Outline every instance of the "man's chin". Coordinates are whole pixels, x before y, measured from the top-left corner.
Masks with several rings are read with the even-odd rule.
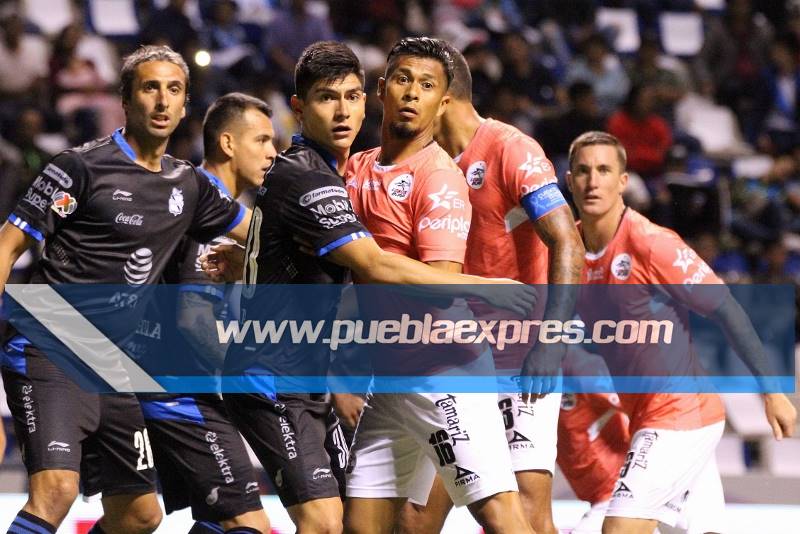
[[[401,122],[392,122],[390,125],[390,132],[396,137],[402,139],[410,139],[416,136],[417,130],[407,123]]]

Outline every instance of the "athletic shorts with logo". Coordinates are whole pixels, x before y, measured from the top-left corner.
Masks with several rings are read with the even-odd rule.
[[[189,397],[170,397],[164,400],[151,395],[140,398],[149,433],[167,514],[190,506],[194,520],[218,522],[262,508],[257,477],[240,434],[231,422],[221,398],[211,395],[198,395]]]
[[[557,453],[557,433],[561,399],[561,393],[550,393],[543,398],[527,404],[522,401],[520,393],[499,393],[498,398],[498,406],[502,415],[514,472],[530,470],[544,470],[554,473]]]
[[[724,421],[691,430],[671,430],[648,428],[641,429],[634,434],[607,512],[607,516],[655,519],[670,526],[688,523],[690,515],[692,524],[711,527],[719,524],[724,513],[724,499],[720,478],[715,459],[715,450],[724,429]],[[702,510],[691,504],[702,501]]]
[[[324,394],[279,394],[273,399],[261,394],[224,394],[225,404],[234,422],[253,450],[272,481],[284,507],[292,506],[321,498],[344,497],[344,471],[349,451],[338,420]]]
[[[147,431],[138,401],[133,394],[100,394],[84,391],[71,380],[40,351],[27,343],[20,351],[10,345],[6,345],[6,352],[15,352],[16,368],[4,367],[2,373],[5,390],[28,475],[49,469],[59,469],[79,472],[83,495],[102,493],[104,497],[115,495],[137,495],[155,491],[155,470]]]
[[[438,471],[455,506],[464,506],[501,492],[518,490],[504,436],[502,419],[498,411],[496,394],[411,394],[381,394],[370,396],[356,431],[347,470],[347,495],[351,497],[372,498],[406,498],[416,503],[425,504]]]

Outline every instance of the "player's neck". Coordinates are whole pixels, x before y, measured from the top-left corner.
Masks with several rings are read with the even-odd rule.
[[[384,165],[391,165],[402,161],[412,156],[422,150],[434,141],[432,131],[432,127],[427,128],[412,138],[403,138],[394,135],[386,123],[382,126],[381,149],[379,160],[379,164]]]
[[[219,178],[225,187],[235,199],[240,195],[241,191],[238,185],[235,172],[231,168],[229,163],[217,163],[204,160],[201,166],[210,173]]]
[[[596,217],[582,215],[581,220],[581,229],[586,250],[592,253],[598,253],[607,247],[614,237],[621,223],[622,217],[625,211],[625,207],[624,203],[620,202],[604,214]]]
[[[162,171],[161,160],[166,151],[167,144],[169,139],[154,138],[152,137],[148,138],[142,135],[138,135],[126,125],[123,135],[128,144],[130,145],[136,155],[135,162],[136,163],[151,171],[158,172]]]
[[[436,136],[436,140],[451,157],[455,157],[464,152],[473,139],[484,120],[469,102],[454,101],[448,105],[448,109],[441,120],[440,134]]]

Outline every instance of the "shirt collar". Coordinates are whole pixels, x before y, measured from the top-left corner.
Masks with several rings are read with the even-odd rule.
[[[122,131],[123,133],[123,128],[119,128],[112,133],[112,138],[123,152],[131,161],[135,162],[136,158],[136,153],[124,137]]]
[[[218,177],[203,167],[202,166],[197,169],[204,175],[219,189],[228,196],[232,198],[232,196],[230,192],[227,188],[222,180]]]
[[[296,134],[292,136],[292,143],[295,144],[307,146],[320,154],[325,161],[334,171],[338,172],[337,166],[338,168],[337,160],[333,155],[322,147],[317,143],[305,137],[301,134]]]

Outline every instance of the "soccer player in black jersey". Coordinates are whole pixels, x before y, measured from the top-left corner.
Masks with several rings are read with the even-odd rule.
[[[164,154],[170,136],[184,115],[189,81],[188,67],[180,55],[166,47],[146,46],[126,58],[121,73],[121,94],[126,117],[125,127],[112,135],[57,154],[38,176],[0,231],[0,290],[4,289],[13,262],[36,241],[45,240],[44,253],[34,272],[33,282],[53,284],[127,284],[131,291],[157,281],[183,234],[204,243],[225,233],[243,241],[250,218],[245,209],[220,192],[192,166]],[[80,480],[85,495],[102,492],[104,513],[91,533],[151,533],[162,519],[155,493],[152,454],[141,410],[133,393],[99,395],[82,390],[25,337],[18,333],[6,342],[2,361],[5,388],[29,476],[29,499],[10,527],[10,532],[55,533],[78,493]]]
[[[341,284],[349,282],[351,270],[363,281],[380,284],[474,284],[466,289],[488,300],[499,298],[499,293],[479,290],[477,284],[513,283],[509,280],[492,280],[443,272],[411,259],[381,250],[354,214],[341,174],[365,114],[362,67],[353,52],[342,43],[318,42],[305,49],[295,69],[295,93],[290,102],[301,125],[302,134],[294,137],[292,146],[277,157],[257,197],[247,244],[242,313],[250,319],[282,317],[331,320],[336,312]],[[223,394],[228,411],[275,484],[280,498],[300,533],[340,532],[342,528],[342,490],[347,448],[324,394],[282,394],[266,388],[258,393]],[[329,354],[327,345],[269,345],[245,342],[231,346],[226,357],[226,374],[290,374],[326,376]],[[229,250],[206,260],[207,273],[225,273],[232,280],[240,257]],[[529,305],[526,288],[519,286],[512,299],[522,313]],[[293,293],[273,284],[315,284],[309,289],[298,288]],[[306,254],[305,249],[313,249],[314,256]],[[308,298],[297,298],[303,290]],[[320,285],[331,284],[328,292]]]
[[[216,534],[225,529],[248,527],[255,532],[269,533],[269,523],[261,504],[256,474],[238,431],[231,422],[220,395],[214,394],[192,395],[140,395],[140,399],[152,446],[167,513],[190,506],[195,523],[189,534]],[[147,337],[148,328],[138,328],[137,346],[149,347],[143,356],[148,362],[165,361],[172,369],[164,373],[213,377],[222,366],[224,345],[218,344],[214,321],[227,313],[232,285],[213,285],[200,267],[198,259],[212,244],[199,243],[187,236],[183,239],[164,274],[164,283],[177,284],[177,295],[173,302],[171,290],[159,295],[159,310],[148,318],[149,331],[159,325],[158,336]],[[270,118],[273,112],[268,104],[256,98],[239,93],[231,93],[218,98],[207,111],[203,126],[205,160],[199,170],[226,195],[236,199],[241,193],[260,185],[276,154],[273,143],[274,131]],[[211,243],[231,242],[229,238],[219,237]],[[176,347],[185,347],[178,355]],[[177,317],[177,330],[172,320]]]

